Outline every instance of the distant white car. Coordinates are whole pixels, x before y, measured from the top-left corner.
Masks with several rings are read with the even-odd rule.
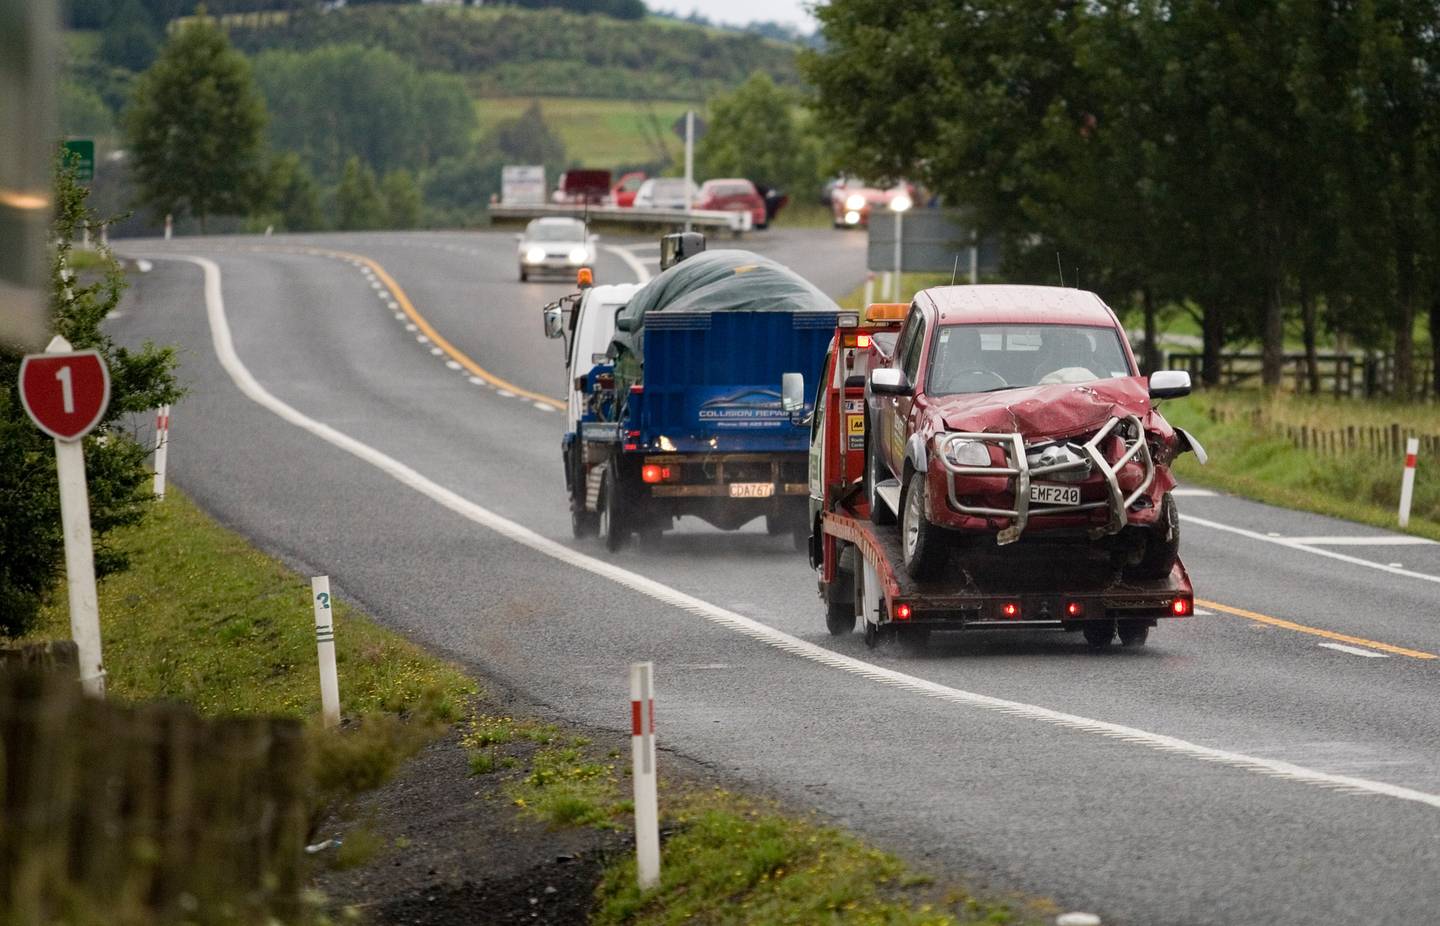
[[[651,178],[644,181],[636,193],[633,205],[637,208],[683,209],[687,206],[686,191],[686,181],[682,178]],[[689,185],[691,202],[698,200],[699,187],[691,181]]]
[[[547,217],[534,220],[528,224],[524,233],[518,236],[519,280],[524,283],[532,277],[546,274],[571,276],[581,267],[593,267],[596,259],[596,235],[588,234],[584,223],[576,219],[564,217]]]

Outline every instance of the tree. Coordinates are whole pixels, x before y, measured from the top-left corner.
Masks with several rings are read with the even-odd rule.
[[[269,169],[269,178],[266,185],[271,194],[269,208],[279,216],[283,228],[287,231],[310,231],[322,229],[325,224],[319,201],[318,191],[314,180],[308,169],[295,153],[287,153],[273,159]]]
[[[207,217],[213,214],[243,214],[264,202],[264,105],[254,87],[247,59],[230,48],[223,32],[204,14],[173,34],[154,63],[136,82],[124,122],[141,203],[159,214],[192,214],[198,218],[203,232]]]
[[[533,101],[519,117],[499,121],[481,144],[482,150],[493,151],[508,164],[543,164],[553,176],[565,167],[567,157],[565,145],[549,126],[538,101]]]
[[[336,227],[341,230],[371,230],[385,227],[385,202],[378,189],[374,172],[369,166],[362,163],[358,156],[352,156],[346,163],[335,196]]]
[[[385,227],[392,229],[411,229],[419,226],[422,206],[422,198],[420,190],[413,175],[404,170],[396,170],[386,175],[382,181],[380,190],[385,204]]]
[[[109,251],[102,251],[104,274],[94,282],[68,281],[65,274],[72,243],[83,227],[98,225],[98,217],[86,207],[87,191],[76,182],[74,168],[62,157],[57,163],[51,308],[55,331],[79,349],[95,348],[104,356],[112,379],[110,404],[96,432],[84,441],[97,575],[103,576],[125,568],[126,560],[109,542],[114,529],[141,521],[150,498],[150,477],[144,463],[148,451],[119,426],[123,417],[178,400],[181,396],[174,379],[175,351],[148,344],[135,351],[115,346],[101,331],[102,320],[117,306],[125,284],[121,269]],[[41,603],[63,574],[63,551],[56,467],[52,442],[29,421],[19,400],[18,385],[20,355],[0,347],[0,635],[19,635],[31,627]]]
[[[111,15],[105,26],[101,40],[100,53],[102,59],[114,66],[132,71],[141,71],[148,67],[154,60],[159,43],[159,34],[149,14],[138,0],[124,0]]]
[[[709,129],[698,145],[697,162],[701,175],[709,177],[745,177],[761,185],[807,194],[818,188],[821,182],[818,168],[819,154],[812,134],[805,131],[796,115],[799,99],[796,94],[778,87],[765,72],[756,72],[734,92],[714,98],[709,105]]]

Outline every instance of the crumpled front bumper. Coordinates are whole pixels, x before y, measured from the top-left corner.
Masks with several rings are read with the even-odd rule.
[[[941,449],[951,440],[962,439],[999,447],[1006,458],[1006,466],[965,466],[952,463],[942,451],[932,456],[952,478],[945,479],[951,509],[967,516],[1008,518],[1012,523],[997,533],[997,543],[1001,545],[1017,542],[1031,519],[1030,490],[1032,481],[1040,478],[1097,472],[1102,475],[1106,491],[1106,499],[1071,505],[1044,505],[1033,513],[1042,516],[1082,514],[1106,508],[1108,515],[1105,523],[1089,530],[1092,539],[1116,533],[1127,525],[1127,510],[1149,490],[1155,479],[1156,468],[1145,438],[1145,431],[1137,416],[1113,417],[1086,442],[1077,446],[1085,455],[1083,459],[1032,467],[1028,461],[1023,434],[1015,433],[946,432],[937,437]],[[1014,493],[1012,508],[995,508],[963,504],[956,491],[954,476],[971,477],[1007,477],[1013,479]],[[1131,437],[1121,437],[1124,449],[1114,463],[1107,461],[1100,448],[1122,422],[1128,424]],[[1143,476],[1137,486],[1127,494],[1120,485],[1119,472],[1133,460],[1143,467]]]

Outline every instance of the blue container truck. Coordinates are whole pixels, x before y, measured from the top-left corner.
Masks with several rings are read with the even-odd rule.
[[[654,539],[682,516],[696,516],[723,530],[735,530],[762,516],[770,533],[790,535],[800,550],[808,543],[808,451],[812,405],[805,393],[817,383],[839,311],[834,302],[801,277],[774,261],[744,250],[714,250],[683,259],[638,289],[623,306],[575,296],[549,307],[547,334],[567,336],[567,369],[575,415],[563,441],[567,486],[576,536],[598,536],[608,549],[617,549],[635,534]],[[585,351],[596,344],[608,332],[611,338],[604,350]]]

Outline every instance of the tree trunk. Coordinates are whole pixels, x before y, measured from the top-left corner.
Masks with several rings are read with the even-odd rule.
[[[1317,311],[1314,299],[1302,283],[1299,294],[1302,319],[1304,349],[1309,392],[1313,395],[1320,393],[1320,382],[1317,352]]]
[[[1158,341],[1158,329],[1156,313],[1152,292],[1148,286],[1141,290],[1144,315],[1144,343],[1143,372],[1148,375],[1160,368],[1161,362]]]
[[[1281,386],[1284,363],[1284,343],[1283,310],[1279,282],[1271,282],[1266,287],[1264,297],[1262,347],[1262,384],[1268,388]]]
[[[1414,353],[1415,294],[1416,287],[1414,251],[1406,243],[1397,249],[1397,296],[1399,315],[1396,326],[1394,342],[1395,361],[1394,374],[1394,397],[1402,401],[1409,401],[1414,397],[1415,388],[1413,359]]]
[[[1432,363],[1431,389],[1435,397],[1440,398],[1440,286],[1436,286],[1431,295],[1431,300],[1429,312],[1429,323]]]
[[[1224,318],[1222,310],[1211,304],[1203,309],[1202,327],[1203,341],[1202,382],[1208,386],[1219,386],[1221,377],[1221,356],[1224,345]]]

